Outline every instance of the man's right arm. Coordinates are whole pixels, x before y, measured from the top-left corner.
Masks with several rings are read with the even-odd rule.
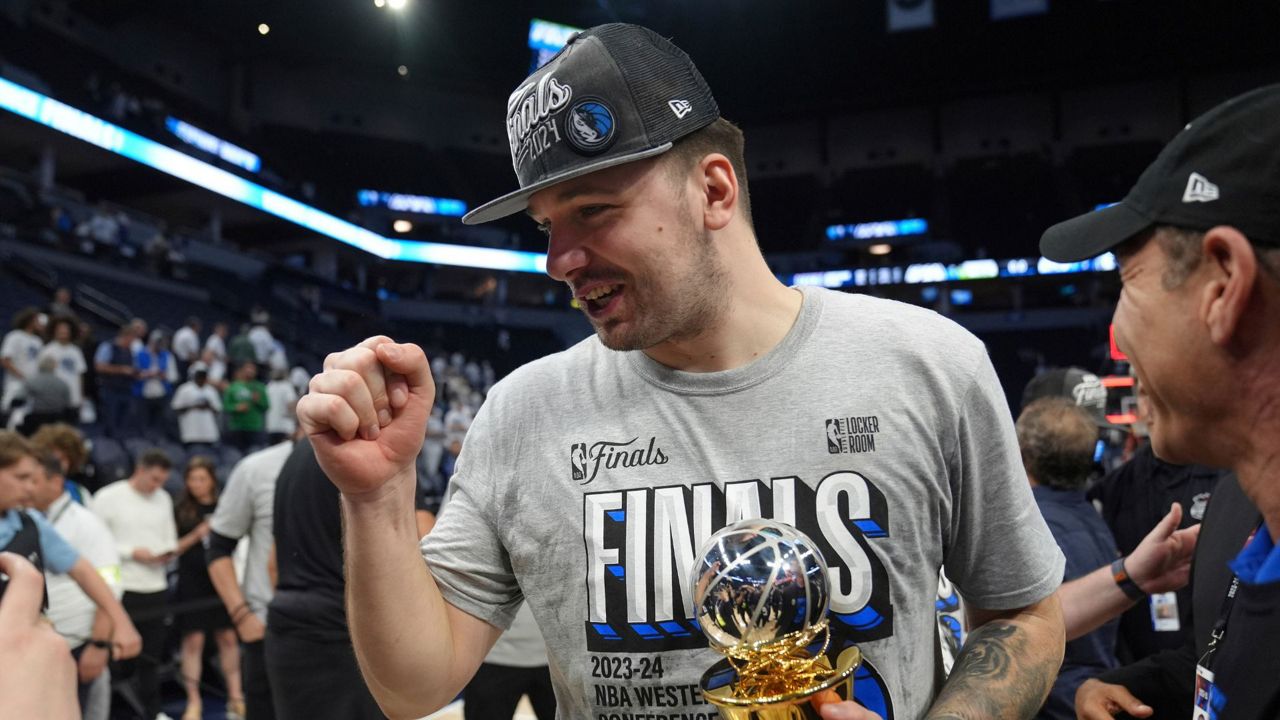
[[[369,688],[384,712],[394,718],[421,718],[450,702],[471,677],[499,635],[501,630],[452,606],[444,598],[420,554],[414,509],[415,463],[435,393],[427,358],[415,344],[397,344],[384,337],[373,337],[346,351],[328,356],[322,373],[311,380],[311,392],[299,401],[297,414],[302,427],[311,439],[321,467],[342,493],[348,614],[356,655]]]
[[[1124,561],[1125,572],[1146,594],[1161,593],[1181,589],[1190,580],[1190,565],[1199,533],[1200,524],[1178,531],[1182,516],[1181,506],[1175,502],[1168,513]],[[1136,601],[1122,592],[1108,565],[1063,584],[1060,590],[1066,623],[1066,637],[1069,641],[1089,633],[1125,612]]]

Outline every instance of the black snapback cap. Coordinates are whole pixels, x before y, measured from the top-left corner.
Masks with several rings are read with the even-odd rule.
[[[634,25],[617,23],[593,27],[574,35],[555,57],[533,73],[512,93],[507,104],[507,133],[519,189],[480,206],[463,216],[464,224],[480,224],[526,210],[529,195],[555,184],[599,170],[665,153],[680,138],[719,119],[719,109],[711,91],[688,55],[652,30]]]
[[[1272,245],[1280,240],[1280,85],[1271,85],[1237,96],[1192,121],[1162,150],[1121,203],[1056,224],[1045,231],[1040,242],[1041,254],[1055,262],[1075,262],[1101,254],[1155,225],[1170,225],[1202,232],[1218,225],[1233,225],[1256,243]]]
[[[1047,370],[1037,375],[1025,386],[1020,404],[1023,410],[1034,401],[1047,397],[1059,397],[1069,399],[1086,411],[1097,426],[1101,428],[1111,428],[1120,427],[1106,420],[1106,410],[1108,390],[1097,375],[1075,366]]]

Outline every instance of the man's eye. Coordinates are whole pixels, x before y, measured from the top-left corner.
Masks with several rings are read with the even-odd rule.
[[[581,208],[579,212],[582,217],[591,217],[603,212],[607,207],[603,205],[589,205]]]

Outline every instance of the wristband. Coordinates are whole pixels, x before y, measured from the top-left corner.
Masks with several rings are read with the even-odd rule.
[[[1115,560],[1111,565],[1111,572],[1113,579],[1122,592],[1131,600],[1139,600],[1146,597],[1147,593],[1140,588],[1129,575],[1126,570],[1124,564],[1126,558],[1122,557]]]

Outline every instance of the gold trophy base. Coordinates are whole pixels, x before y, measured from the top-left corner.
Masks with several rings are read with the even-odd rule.
[[[853,676],[861,661],[861,655],[857,647],[849,647],[838,656],[836,668],[832,669],[829,661],[824,657],[815,658],[815,664],[831,671],[824,679],[807,687],[788,693],[765,697],[739,697],[735,691],[736,683],[732,682],[708,690],[708,683],[712,678],[735,670],[727,658],[715,664],[704,673],[699,686],[703,697],[717,708],[722,720],[821,720],[818,707],[829,702],[853,700]]]

